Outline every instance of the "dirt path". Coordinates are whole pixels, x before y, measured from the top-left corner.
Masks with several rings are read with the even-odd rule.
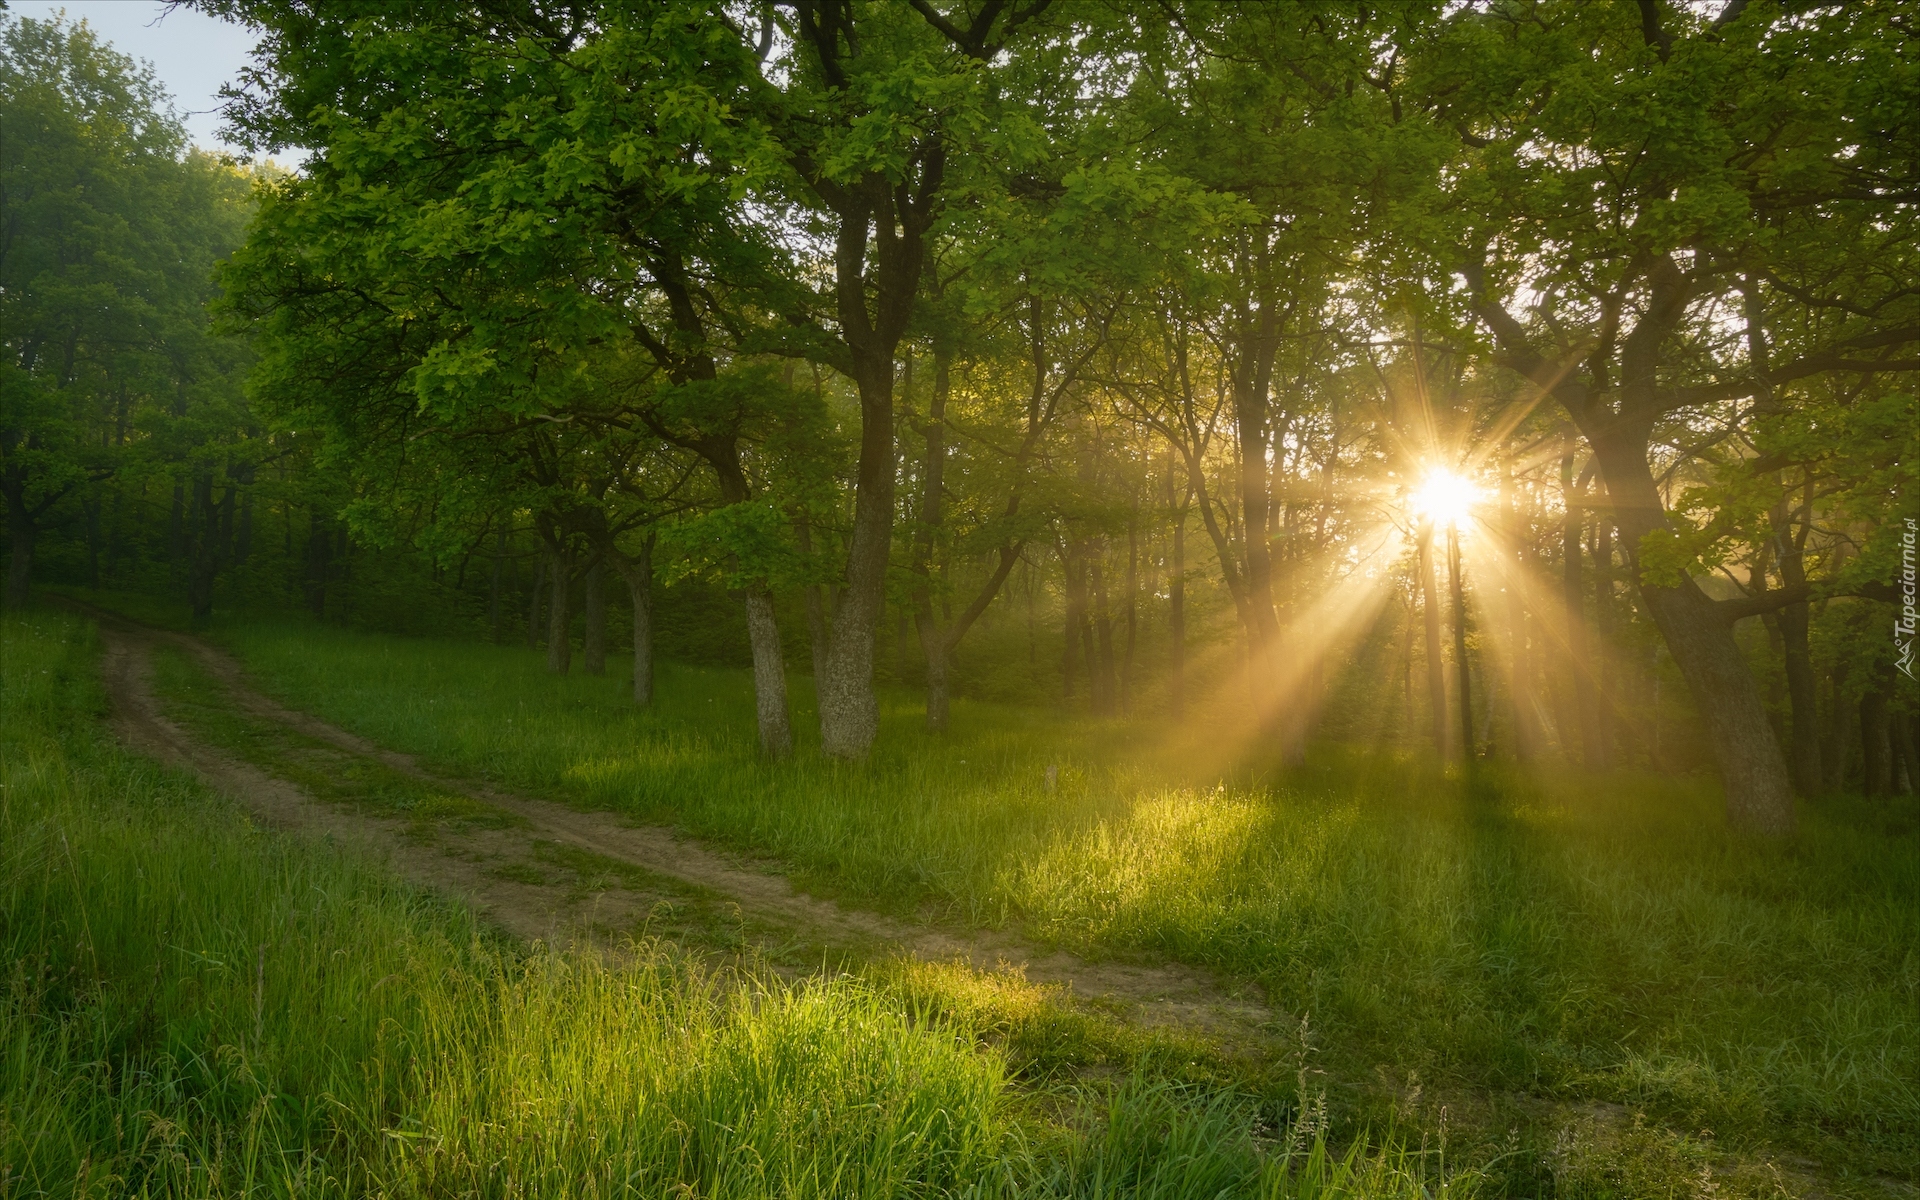
[[[1145,1026],[1191,1028],[1245,1049],[1269,1041],[1273,1015],[1251,988],[1231,989],[1201,972],[1179,966],[1091,962],[1069,954],[1043,951],[1008,933],[960,931],[901,921],[796,892],[786,876],[750,865],[662,827],[630,824],[609,811],[584,811],[433,774],[407,755],[382,748],[313,716],[287,708],[255,688],[236,659],[195,637],[146,627],[91,606],[105,643],[104,670],[118,736],[144,753],[195,771],[273,826],[314,834],[383,855],[409,880],[461,896],[492,921],[522,938],[558,941],[653,931],[679,932],[691,923],[716,938],[788,954],[824,952],[868,958],[899,954],[933,962],[963,962],[979,970],[1012,972],[1033,983],[1056,986]],[[499,823],[446,822],[430,827],[318,800],[296,785],[213,747],[166,717],[152,687],[152,650],[163,643],[186,651],[226,689],[226,700],[249,717],[289,727],[352,758],[365,759],[500,811],[508,819]]]

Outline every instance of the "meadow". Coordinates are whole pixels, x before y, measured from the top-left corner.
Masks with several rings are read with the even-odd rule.
[[[824,895],[933,921],[1015,927],[1036,940],[1097,957],[1179,960],[1260,985],[1281,1020],[1306,1022],[1336,1110],[1376,1124],[1428,1098],[1492,1124],[1552,1128],[1539,1106],[1565,1114],[1614,1104],[1692,1143],[1804,1156],[1836,1170],[1915,1180],[1920,1139],[1920,852],[1911,800],[1828,799],[1806,806],[1801,836],[1783,845],[1728,834],[1708,780],[1630,775],[1546,780],[1488,770],[1463,779],[1395,754],[1327,746],[1293,771],[1205,756],[1206,730],[1169,742],[1151,721],[1095,723],[983,704],[957,704],[951,735],[923,734],[912,695],[889,696],[879,753],[865,766],[838,765],[807,752],[777,767],[752,755],[750,687],[741,673],[667,666],[654,711],[635,711],[620,677],[551,676],[524,650],[341,631],[300,622],[238,621],[217,633],[280,698],[447,769],[655,822],[790,864],[796,883]],[[805,687],[796,696],[796,728],[809,727]]]
[[[256,830],[234,806],[187,778],[116,749],[104,732],[92,627],[72,617],[42,613],[0,621],[5,686],[0,699],[0,946],[9,964],[0,1015],[0,1196],[918,1196],[1093,1197],[1470,1195],[1478,1178],[1388,1143],[1330,1151],[1316,1124],[1282,1124],[1257,1095],[1133,1073],[1102,1087],[1018,1087],[985,1027],[994,1017],[923,978],[917,987],[839,975],[790,982],[746,964],[717,970],[659,943],[636,943],[613,955],[522,947],[492,934],[460,910],[330,848]]]

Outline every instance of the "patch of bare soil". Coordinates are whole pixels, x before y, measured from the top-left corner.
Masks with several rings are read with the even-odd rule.
[[[632,824],[607,811],[585,811],[433,774],[408,755],[391,751],[262,694],[234,658],[196,637],[143,626],[91,606],[105,645],[104,669],[116,733],[129,745],[164,761],[193,770],[275,827],[315,834],[384,855],[398,872],[412,881],[464,897],[489,919],[520,938],[563,941],[647,930],[662,913],[683,918],[689,906],[706,910],[743,942],[831,949],[871,957],[894,954],[1006,972],[1098,1002],[1143,1026],[1194,1030],[1246,1048],[1269,1041],[1272,1013],[1250,987],[1230,989],[1204,973],[1173,964],[1139,965],[1089,961],[1067,953],[1044,951],[1007,932],[956,930],[905,922],[797,892],[787,877],[747,864],[664,827]],[[151,688],[151,649],[162,642],[190,652],[243,711],[513,815],[517,828],[487,828],[446,821],[433,828],[317,801],[291,783],[209,746],[163,715]]]

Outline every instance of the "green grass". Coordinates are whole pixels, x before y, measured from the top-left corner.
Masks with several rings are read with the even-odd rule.
[[[1041,1094],[1015,1087],[997,1037],[1009,1006],[982,996],[996,981],[903,964],[892,982],[837,975],[789,983],[756,971],[710,972],[661,945],[638,944],[616,961],[525,950],[492,937],[467,916],[327,847],[264,833],[193,782],[115,749],[104,735],[91,627],[69,617],[40,614],[0,617],[0,1018],[0,1196],[529,1196],[882,1197],[1466,1196],[1477,1176],[1451,1175],[1428,1153],[1392,1148],[1330,1155],[1316,1128],[1238,1091],[1146,1077]]]
[[[1920,850],[1913,803],[1834,800],[1806,808],[1801,836],[1784,846],[1744,841],[1725,832],[1714,787],[1700,780],[1628,776],[1549,782],[1487,774],[1467,785],[1419,764],[1329,748],[1302,769],[1262,780],[1198,752],[1209,732],[1070,722],[1033,711],[959,702],[948,738],[920,733],[913,696],[886,698],[880,747],[867,765],[834,764],[803,748],[813,719],[804,681],[794,690],[803,750],[794,763],[771,767],[753,757],[750,697],[743,674],[666,667],[655,712],[635,712],[620,678],[551,678],[526,651],[351,633],[297,622],[230,624],[219,633],[279,697],[446,769],[682,826],[697,835],[789,861],[803,885],[899,912],[931,911],[954,922],[1017,925],[1036,938],[1094,955],[1179,959],[1261,984],[1283,1014],[1310,1014],[1327,1068],[1375,1100],[1351,1102],[1378,1120],[1380,1094],[1479,1097],[1494,1124],[1512,1119],[1542,1129],[1535,1101],[1622,1104],[1687,1137],[1817,1156],[1835,1170],[1920,1176]],[[1047,765],[1060,766],[1058,790],[1045,788]]]
[[[253,716],[229,704],[223,688],[182,650],[161,645],[153,650],[153,686],[169,717],[229,753],[295,783],[317,799],[351,806],[375,815],[405,817],[421,828],[444,822],[490,828],[522,827],[527,822],[500,808],[426,782],[367,757],[346,753],[326,742],[279,723]]]

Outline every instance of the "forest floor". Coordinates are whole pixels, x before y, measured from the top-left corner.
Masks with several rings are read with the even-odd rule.
[[[724,845],[649,820],[648,808],[620,812],[542,783],[501,788],[492,777],[440,769],[273,698],[233,654],[202,639],[83,605],[99,623],[114,731],[134,749],[191,770],[249,808],[262,823],[349,845],[433,891],[463,898],[485,919],[529,943],[596,947],[617,956],[636,939],[665,939],[718,962],[750,962],[795,979],[824,972],[910,972],[917,963],[1024,990],[1077,1020],[1158,1040],[1158,1049],[1071,1063],[1070,1075],[1126,1074],[1149,1062],[1214,1062],[1201,1072],[1239,1087],[1272,1087],[1280,1074],[1308,1090],[1307,1006],[1283,1002],[1235,965],[1222,974],[1173,960],[1184,954],[1133,950],[1093,937],[1090,956],[1024,937],[1007,920],[978,920],[928,902],[892,902],[775,849],[759,850],[747,836]],[[1716,1144],[1713,1135],[1684,1133],[1606,1089],[1489,1089],[1425,1082],[1412,1071],[1366,1079],[1310,1070],[1342,1093],[1364,1128],[1383,1112],[1400,1137],[1452,1136],[1504,1167],[1511,1188],[1516,1155],[1524,1178],[1558,1180],[1562,1194],[1634,1194],[1655,1186],[1677,1194],[1750,1194],[1754,1196],[1909,1196],[1920,1193],[1879,1164],[1849,1167],[1845,1150],[1825,1162],[1758,1144]],[[333,720],[361,725],[361,715],[333,704]],[[1046,1063],[1076,1058],[1043,1049]]]

